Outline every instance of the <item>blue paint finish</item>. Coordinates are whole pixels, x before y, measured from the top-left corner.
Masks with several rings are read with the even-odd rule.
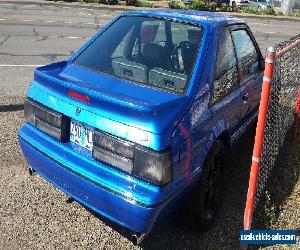
[[[214,105],[210,106],[214,68],[216,58],[217,36],[219,27],[236,23],[241,24],[242,20],[234,18],[218,13],[176,10],[147,10],[127,12],[115,18],[78,50],[69,60],[48,65],[35,69],[34,78],[27,92],[27,96],[38,102],[71,118],[119,138],[159,151],[170,147],[172,151],[173,173],[171,182],[164,186],[159,187],[146,182],[137,177],[95,160],[90,152],[71,142],[60,143],[26,122],[19,132],[19,142],[25,157],[31,167],[47,180],[89,208],[133,231],[142,233],[150,230],[157,220],[167,214],[186,198],[188,193],[200,178],[204,161],[211,147],[221,134],[228,133],[231,141],[237,139],[256,115],[260,88],[261,76],[254,77],[252,84],[245,88],[253,94],[249,108],[241,105],[241,94],[246,89],[239,88]],[[187,90],[184,94],[176,94],[139,85],[86,69],[73,64],[74,59],[116,20],[123,16],[144,16],[162,18],[196,24],[204,27],[204,34]],[[68,89],[76,91],[89,97],[91,103],[83,103],[68,96]]]

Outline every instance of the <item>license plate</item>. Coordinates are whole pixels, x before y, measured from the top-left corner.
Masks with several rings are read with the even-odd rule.
[[[92,151],[93,147],[93,129],[88,126],[79,122],[72,120],[71,119],[70,130],[70,141],[75,143],[91,151]]]

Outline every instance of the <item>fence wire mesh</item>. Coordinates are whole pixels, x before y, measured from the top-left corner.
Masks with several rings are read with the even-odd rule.
[[[258,227],[264,219],[262,216],[265,216],[264,206],[269,199],[270,188],[270,181],[274,185],[275,180],[271,180],[270,176],[272,175],[274,166],[282,167],[283,162],[280,162],[279,158],[285,148],[285,141],[294,122],[294,113],[297,100],[298,92],[300,85],[300,44],[290,50],[282,56],[276,59],[274,69],[272,81],[272,86],[269,104],[265,131],[264,138],[263,147],[258,180],[254,214],[254,224]],[[288,41],[283,42],[275,46],[275,50],[277,53],[300,38],[300,34]]]

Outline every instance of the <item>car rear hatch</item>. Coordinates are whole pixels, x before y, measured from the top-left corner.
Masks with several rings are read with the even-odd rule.
[[[170,137],[179,115],[184,109],[187,100],[186,96],[157,90],[146,86],[139,85],[119,79],[110,77],[75,65],[63,62],[52,64],[35,69],[34,79],[29,89],[28,94],[29,97],[56,111],[60,112],[70,118],[83,123],[112,135],[149,147],[155,150],[161,150],[165,148],[169,142]]]

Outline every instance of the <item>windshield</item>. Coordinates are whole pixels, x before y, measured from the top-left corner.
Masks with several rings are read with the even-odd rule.
[[[155,18],[145,17],[121,17],[115,22],[105,31],[75,59],[74,63],[87,68],[119,78],[125,79],[140,84],[156,88],[180,93],[184,92],[188,80],[191,76],[198,49],[202,36],[203,28],[190,24]]]

